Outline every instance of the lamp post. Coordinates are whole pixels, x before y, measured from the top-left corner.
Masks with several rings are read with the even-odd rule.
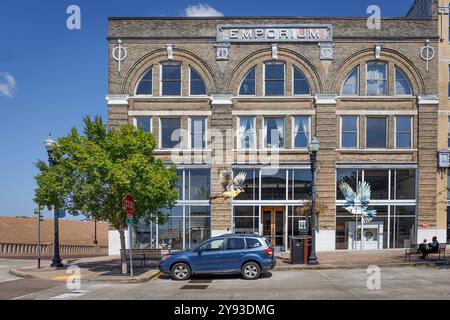
[[[63,267],[62,260],[59,253],[59,217],[58,208],[54,204],[54,254],[52,260],[51,266],[56,268]],[[49,133],[48,138],[44,141],[44,145],[46,149],[48,154],[48,158],[49,166],[52,167],[56,165],[56,162],[52,156],[54,147],[56,143],[53,139]]]
[[[94,239],[93,244],[96,245],[98,244],[97,237],[97,220],[98,219],[94,218]]]
[[[311,246],[311,252],[308,261],[308,265],[318,265],[319,263],[316,254],[316,174],[317,154],[319,150],[320,146],[318,139],[315,136],[309,146],[310,157],[311,161],[312,183],[312,196],[311,203],[312,207],[311,218],[311,229],[312,233]]]

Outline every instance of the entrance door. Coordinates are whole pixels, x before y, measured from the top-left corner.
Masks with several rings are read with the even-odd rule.
[[[284,238],[285,228],[285,207],[262,207],[262,235],[267,237],[272,247],[279,251],[285,250]]]

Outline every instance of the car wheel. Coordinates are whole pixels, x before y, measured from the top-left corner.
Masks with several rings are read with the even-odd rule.
[[[173,279],[179,281],[181,281],[186,280],[190,278],[191,273],[190,269],[188,265],[184,263],[177,263],[172,267],[171,274]]]
[[[258,264],[254,262],[247,262],[242,268],[242,273],[243,277],[247,280],[255,280],[259,278],[260,276],[261,270]]]

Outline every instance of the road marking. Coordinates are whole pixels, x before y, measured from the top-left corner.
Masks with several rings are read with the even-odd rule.
[[[51,280],[60,281],[67,281],[70,277],[71,279],[72,275],[65,275],[63,276],[58,276],[51,279]]]
[[[91,291],[81,290],[76,290],[69,292],[56,296],[50,298],[50,300],[57,300],[71,298],[75,298],[80,297],[90,292]]]
[[[8,279],[0,280],[0,283],[2,283],[18,280],[22,278],[10,278],[12,279]]]

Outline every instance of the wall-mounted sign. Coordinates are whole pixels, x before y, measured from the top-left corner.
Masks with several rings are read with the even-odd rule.
[[[332,41],[332,25],[316,25],[294,24],[288,25],[217,25],[217,41],[220,42],[317,42]]]
[[[446,151],[439,151],[438,154],[438,164],[439,168],[449,168],[450,166],[450,152]]]

